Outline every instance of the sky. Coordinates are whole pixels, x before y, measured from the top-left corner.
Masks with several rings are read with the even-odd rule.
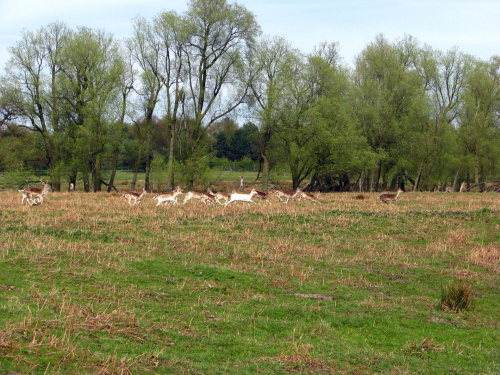
[[[443,52],[456,48],[483,60],[488,60],[495,55],[500,55],[500,1],[496,0],[302,0],[237,0],[238,3],[254,14],[263,34],[273,36],[282,36],[302,52],[309,53],[322,42],[339,42],[341,56],[345,64],[353,66],[356,57],[369,43],[373,42],[378,34],[383,34],[391,43],[409,34],[421,43]],[[130,37],[132,32],[132,20],[138,15],[150,20],[163,11],[175,11],[182,13],[187,10],[188,0],[0,0],[0,75],[9,60],[8,48],[13,46],[21,39],[23,30],[34,31],[53,22],[60,21],[72,28],[83,26],[105,30],[120,38]]]

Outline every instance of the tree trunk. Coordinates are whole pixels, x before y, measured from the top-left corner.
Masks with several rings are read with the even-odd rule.
[[[85,162],[83,164],[83,172],[82,170],[84,185],[84,191],[86,192],[90,192],[90,184],[89,169],[88,164],[89,163]]]
[[[418,190],[421,177],[422,172],[423,164],[421,163],[418,170],[417,175],[413,189],[413,192],[417,192]]]
[[[114,180],[116,175],[118,158],[118,152],[116,149],[112,160],[112,170],[110,179],[109,184],[107,188],[107,192],[110,193],[114,185]]]
[[[457,187],[458,179],[460,171],[460,169],[459,167],[456,173],[453,181],[452,190],[453,192],[457,191]]]
[[[169,149],[169,153],[167,169],[167,189],[169,190],[173,190],[174,181],[173,174],[174,151],[175,131],[174,124],[172,124],[171,129],[170,144]]]
[[[100,192],[101,190],[101,155],[97,155],[95,160],[95,164],[93,169],[92,172],[92,191],[95,192]]]
[[[480,178],[479,175],[479,158],[477,154],[475,156],[474,170],[475,176],[475,185],[478,185],[479,183]]]
[[[269,168],[270,169],[269,157],[267,155],[263,154],[262,156],[263,160],[263,188],[266,193],[268,190]]]
[[[136,186],[137,178],[139,167],[142,157],[142,145],[140,145],[138,153],[138,156],[134,166],[132,183],[131,184],[131,191],[135,191]]]

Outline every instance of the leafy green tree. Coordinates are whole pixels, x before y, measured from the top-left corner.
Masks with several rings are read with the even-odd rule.
[[[181,123],[186,124],[185,109],[186,92],[185,87],[186,82],[185,61],[184,52],[187,46],[189,34],[185,19],[174,12],[164,12],[154,19],[154,26],[153,30],[161,42],[160,55],[160,69],[157,73],[162,80],[165,91],[165,95],[166,99],[165,104],[166,113],[165,114],[166,130],[169,136],[169,149],[167,173],[167,189],[173,189],[174,183],[174,155],[176,135],[181,129]]]
[[[215,151],[216,153],[216,157],[221,158],[229,158],[231,154],[231,151],[226,133],[223,131],[221,131],[217,133],[216,142],[214,146]]]
[[[15,115],[19,124],[40,134],[43,143],[53,191],[60,191],[61,172],[63,165],[63,151],[64,131],[60,122],[61,101],[58,89],[58,79],[61,68],[60,64],[61,54],[67,42],[69,30],[63,23],[53,23],[34,32],[30,31],[24,31],[21,40],[9,49],[10,57],[6,73],[1,82],[0,90],[3,102],[8,103],[11,113]]]
[[[102,170],[105,157],[113,149],[110,145],[112,139],[120,135],[120,123],[121,92],[124,64],[120,51],[113,37],[105,32],[82,27],[71,33],[62,55],[61,72],[59,94],[64,101],[64,109],[66,124],[66,134],[73,140],[71,154],[75,163],[81,170],[83,177],[85,191],[101,191]]]
[[[489,62],[476,61],[466,78],[466,88],[463,95],[463,100],[458,120],[459,128],[459,136],[464,148],[464,152],[473,162],[473,172],[475,185],[485,182],[489,176],[500,171],[500,165],[498,161],[500,157],[500,120],[499,116],[500,102],[500,58],[496,57]]]
[[[41,138],[38,133],[34,133],[24,128],[13,125],[0,126],[0,170],[17,171],[27,171],[34,174],[36,167],[44,166],[45,158],[43,147],[41,142]]]
[[[303,106],[307,108],[302,119],[298,122],[295,130],[289,127],[285,127],[294,138],[287,139],[287,143],[292,144],[296,148],[295,153],[290,155],[289,160],[296,165],[291,164],[292,176],[296,176],[295,188],[312,173],[307,189],[319,189],[327,191],[338,188],[350,190],[352,188],[350,180],[354,174],[360,176],[363,169],[371,165],[369,161],[373,158],[368,151],[366,140],[361,134],[353,108],[353,92],[348,70],[342,67],[339,62],[338,47],[336,43],[323,43],[308,58],[306,66],[304,79],[306,90],[303,90],[310,103]],[[297,166],[301,166],[299,173],[293,172]]]
[[[427,65],[418,65],[419,44],[409,36],[397,43],[391,44],[380,34],[374,42],[368,45],[357,58],[355,76],[357,87],[357,111],[363,131],[373,153],[377,155],[378,165],[376,169],[370,171],[370,190],[394,188],[397,183],[401,186],[409,179],[417,187],[425,166],[435,151],[435,133],[433,136],[429,115],[431,111],[431,105],[426,89],[430,91],[428,83],[436,81],[435,69],[431,61],[426,61]]]
[[[257,62],[255,67],[256,77],[252,82],[250,103],[255,114],[258,119],[261,136],[261,157],[263,186],[266,191],[268,187],[270,169],[273,162],[273,151],[276,150],[275,143],[275,135],[282,118],[284,103],[284,98],[283,93],[288,80],[292,74],[291,72],[297,58],[298,51],[294,50],[288,42],[283,37],[263,38],[256,48],[255,54]]]
[[[129,50],[135,61],[140,66],[139,82],[136,86],[135,91],[138,95],[140,101],[139,105],[142,110],[144,121],[138,122],[138,124],[143,123],[144,128],[142,132],[144,137],[146,162],[145,185],[146,190],[150,190],[150,165],[152,158],[152,126],[155,109],[160,99],[160,93],[163,87],[163,83],[159,73],[161,69],[161,50],[163,46],[163,42],[155,31],[153,26],[142,18],[136,18],[134,25],[134,37],[129,40]],[[137,176],[137,167],[134,170],[134,179],[132,183],[132,190],[135,190],[135,183]]]
[[[244,7],[238,4],[230,4],[225,0],[190,0],[186,17],[187,26],[189,35],[184,53],[185,61],[187,69],[186,110],[194,121],[185,123],[188,142],[187,158],[183,160],[184,164],[194,166],[197,162],[197,150],[201,147],[208,128],[237,109],[246,99],[253,72],[248,68],[250,52],[255,38],[258,34],[259,28],[252,14]],[[186,169],[186,181],[188,188],[192,186],[195,174],[192,172],[200,168]]]

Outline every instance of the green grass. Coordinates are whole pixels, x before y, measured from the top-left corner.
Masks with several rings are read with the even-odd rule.
[[[396,205],[378,203],[375,194],[366,194],[369,199],[356,199],[355,194],[325,194],[318,206],[306,201],[279,204],[274,196],[270,204],[222,206],[205,206],[192,201],[183,206],[155,207],[150,195],[133,208],[116,194],[51,193],[40,206],[21,207],[19,194],[2,191],[0,226],[0,374],[21,373],[262,374],[308,373],[313,374],[407,374],[412,373],[455,374],[500,374],[500,291],[500,218],[498,194],[403,194]],[[467,283],[474,301],[473,308],[456,312],[440,308],[442,288],[457,280]]]

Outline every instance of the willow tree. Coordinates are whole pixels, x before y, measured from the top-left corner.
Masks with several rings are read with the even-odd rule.
[[[64,110],[66,125],[67,148],[71,147],[69,154],[73,158],[74,164],[78,166],[83,176],[85,191],[101,191],[103,165],[106,155],[110,154],[113,148],[110,144],[113,139],[119,136],[117,124],[120,120],[121,112],[121,94],[124,65],[120,50],[113,36],[102,30],[95,30],[85,27],[81,27],[71,33],[61,58],[60,96],[64,102]],[[70,138],[74,143],[69,143]]]
[[[458,121],[459,127],[459,135],[465,156],[471,160],[471,171],[474,177],[475,186],[483,183],[491,176],[500,171],[500,129],[500,57],[492,58],[490,62],[476,61],[473,67],[467,75],[465,88]]]
[[[10,108],[18,123],[27,128],[40,134],[42,138],[46,156],[46,161],[49,172],[52,189],[56,191],[60,191],[61,172],[63,165],[63,149],[64,133],[61,123],[61,99],[58,93],[61,54],[66,43],[69,30],[63,23],[54,23],[35,31],[25,31],[20,41],[8,50],[11,56],[6,69],[6,74],[2,79],[0,89],[3,100],[8,103]]]
[[[283,93],[288,81],[292,78],[293,72],[293,67],[296,66],[299,52],[291,47],[290,43],[281,37],[263,38],[258,45],[255,53],[257,62],[255,71],[257,72],[256,76],[252,83],[251,87],[253,108],[258,119],[261,136],[261,152],[263,183],[264,190],[268,188],[270,165],[271,167],[274,145],[274,136],[280,124],[283,115],[284,101]]]
[[[186,82],[186,76],[183,51],[186,46],[188,36],[185,19],[174,12],[164,12],[154,19],[153,24],[153,30],[161,42],[161,48],[159,51],[159,56],[160,68],[156,73],[160,78],[163,84],[165,92],[165,119],[169,136],[169,150],[167,170],[167,189],[173,189],[174,179],[173,173],[175,137],[177,128],[179,128],[179,122],[183,120],[185,100],[185,92],[184,85]]]
[[[154,29],[151,24],[142,18],[136,18],[134,25],[134,36],[129,40],[128,47],[130,52],[140,69],[139,80],[135,87],[135,91],[138,95],[139,99],[139,105],[142,110],[144,120],[142,126],[140,121],[136,124],[142,128],[146,161],[145,186],[146,190],[150,190],[150,169],[152,158],[152,128],[153,116],[159,100],[160,93],[163,87],[163,83],[160,77],[160,52],[163,42],[154,31]],[[134,168],[134,178],[132,184],[132,190],[134,190],[139,166],[139,162],[142,157],[142,146],[141,144],[139,155]]]
[[[190,0],[185,19],[188,37],[184,50],[184,55],[187,72],[186,99],[186,111],[193,121],[186,123],[186,130],[188,134],[188,154],[183,163],[188,166],[186,180],[188,188],[193,185],[195,173],[198,169],[198,163],[204,161],[197,154],[207,129],[216,122],[232,113],[244,102],[247,96],[252,76],[252,72],[248,67],[255,38],[259,32],[259,28],[252,13],[237,3],[231,4],[224,0]]]
[[[404,151],[401,147],[402,142],[408,134],[408,124],[414,124],[417,118],[425,113],[423,79],[419,76],[418,71],[412,64],[413,57],[412,44],[401,47],[401,45],[391,43],[382,35],[378,35],[376,39],[363,50],[356,60],[355,80],[357,87],[357,111],[364,135],[367,139],[372,151],[378,160],[378,166],[375,170],[371,170],[371,177],[370,190],[386,189],[390,184],[393,189],[397,183],[403,184],[406,177],[407,160]]]

